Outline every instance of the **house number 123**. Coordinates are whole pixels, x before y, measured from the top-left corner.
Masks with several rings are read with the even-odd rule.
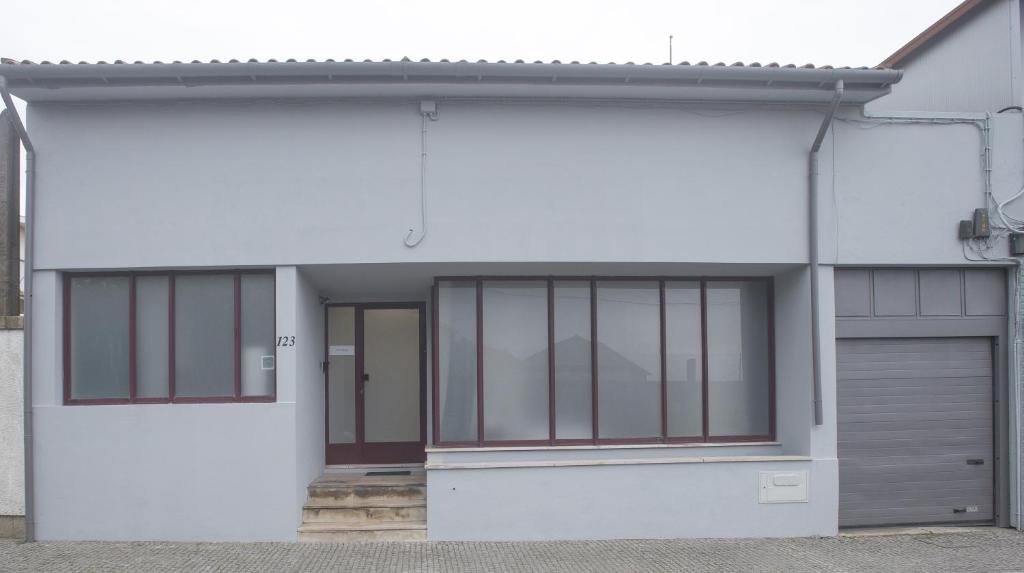
[[[291,347],[295,346],[295,336],[281,336],[277,338],[277,347]]]

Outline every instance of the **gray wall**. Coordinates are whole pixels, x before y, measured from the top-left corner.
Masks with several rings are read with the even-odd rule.
[[[324,308],[319,302],[317,289],[302,272],[295,269],[296,289],[294,302],[296,310],[296,426],[295,441],[296,463],[296,527],[302,522],[301,508],[306,500],[306,486],[321,474],[325,463],[324,408],[324,376],[319,364],[324,358],[323,338],[324,334]],[[283,336],[284,332],[280,330],[279,335]]]
[[[994,0],[988,2],[951,30],[939,36],[900,65],[905,71],[903,79],[893,87],[892,93],[867,105],[868,110],[944,111],[959,112],[997,111],[1009,105],[1020,105],[1019,95],[1015,97],[1012,74],[1014,65],[1020,66],[1019,54],[1015,59],[1012,52],[1020,49],[1020,39],[1013,36],[1015,30],[1018,35],[1021,27],[1010,27],[1015,11],[1014,5],[1020,0]]]

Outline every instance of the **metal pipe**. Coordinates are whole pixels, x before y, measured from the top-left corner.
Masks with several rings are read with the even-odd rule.
[[[35,540],[34,506],[34,473],[32,403],[32,296],[34,212],[35,157],[35,149],[9,93],[6,79],[0,75],[0,97],[9,113],[10,119],[26,151],[26,173],[25,186],[26,208],[25,226],[26,235],[24,269],[23,363],[23,414],[25,525],[25,540],[30,542]]]
[[[844,80],[838,80],[835,85],[834,95],[811,147],[809,155],[809,257],[810,279],[812,363],[812,377],[814,424],[819,427],[823,422],[820,352],[821,340],[819,324],[819,313],[820,287],[818,277],[819,248],[818,241],[818,203],[819,161],[818,154],[824,138],[832,122],[836,110],[844,94]]]

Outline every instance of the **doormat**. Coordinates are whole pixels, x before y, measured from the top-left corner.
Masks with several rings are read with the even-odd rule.
[[[411,475],[411,472],[407,470],[403,470],[401,471],[371,471],[364,474],[367,476],[390,476],[407,475]]]

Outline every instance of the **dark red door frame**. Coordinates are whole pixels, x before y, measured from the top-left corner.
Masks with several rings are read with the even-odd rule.
[[[324,316],[324,403],[326,464],[361,464],[416,463],[425,461],[426,423],[426,304],[422,302],[396,302],[392,303],[332,303],[325,305]],[[414,442],[365,442],[365,408],[364,391],[365,358],[364,337],[365,311],[378,309],[413,309],[418,311],[419,359],[419,379],[420,431],[419,441]],[[349,307],[354,309],[355,349],[354,363],[355,385],[355,410],[356,438],[353,444],[332,444],[330,440],[330,393],[329,316],[330,308]]]

